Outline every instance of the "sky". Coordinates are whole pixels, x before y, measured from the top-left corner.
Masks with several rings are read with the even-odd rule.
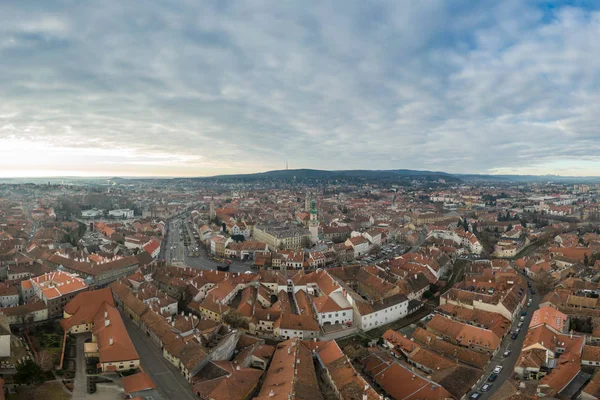
[[[20,1],[0,1],[0,177],[49,176],[202,176],[263,171],[288,168],[345,169],[424,169],[456,173],[600,175],[600,1],[433,0],[249,1],[235,0]]]

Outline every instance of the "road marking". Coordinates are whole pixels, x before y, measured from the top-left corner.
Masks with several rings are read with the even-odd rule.
[[[164,372],[156,373],[152,374],[155,376],[167,374],[171,374],[171,372],[170,371],[166,371]]]

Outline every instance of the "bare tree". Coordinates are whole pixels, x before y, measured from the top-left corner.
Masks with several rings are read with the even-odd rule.
[[[534,279],[537,288],[541,295],[545,295],[554,289],[558,280],[548,272],[544,270],[539,271]]]
[[[51,370],[53,366],[53,362],[52,357],[46,350],[40,350],[36,355],[36,363],[40,366],[43,371],[47,371]]]

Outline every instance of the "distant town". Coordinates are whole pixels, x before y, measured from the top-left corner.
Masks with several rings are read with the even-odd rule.
[[[50,383],[62,395],[78,399],[155,399],[256,400],[503,399],[596,399],[600,395],[600,183],[543,178],[513,180],[401,170],[376,173],[325,173],[283,171],[275,173],[206,179],[39,179],[35,183],[4,180],[0,185],[0,383],[8,397],[25,387]]]

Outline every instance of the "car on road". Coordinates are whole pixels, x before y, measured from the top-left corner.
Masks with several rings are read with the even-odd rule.
[[[481,393],[475,392],[474,393],[473,392],[469,398],[470,399],[479,399],[481,397]]]
[[[487,383],[483,385],[480,389],[481,392],[488,392],[492,386],[492,383]]]
[[[531,289],[530,293],[533,295],[537,294],[536,293],[535,290]]]
[[[520,328],[523,326],[524,322],[522,321],[518,323],[517,327]]]
[[[514,332],[511,336],[511,339],[514,340],[518,337],[518,332]]]
[[[521,323],[522,322],[525,320],[525,316],[521,316],[520,319]]]
[[[499,374],[494,373],[490,374],[490,375],[487,380],[490,382],[494,382],[497,379],[498,375]]]
[[[503,367],[500,365],[498,365],[494,368],[493,373],[498,374],[502,371]]]
[[[526,316],[527,315],[527,311],[525,309],[523,312],[522,310],[521,316]]]
[[[506,349],[503,354],[504,357],[509,357],[511,353],[511,350],[507,349]]]

